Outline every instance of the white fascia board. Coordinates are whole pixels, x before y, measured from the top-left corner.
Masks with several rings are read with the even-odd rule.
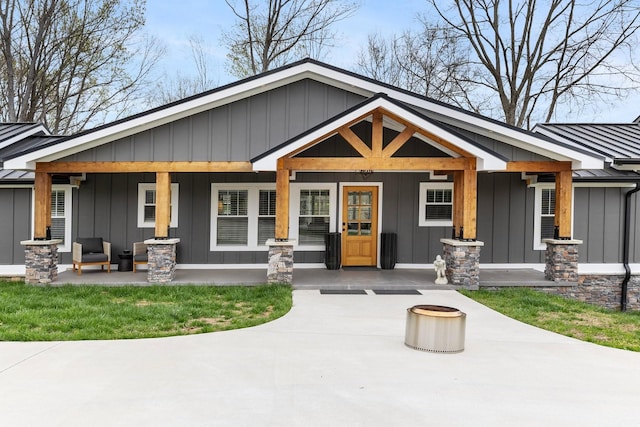
[[[128,120],[91,132],[70,139],[62,143],[5,161],[5,168],[20,170],[35,170],[35,162],[43,162],[56,160],[119,139],[138,133],[226,104],[307,78],[314,77],[305,70],[311,64],[303,64],[287,69],[226,88],[204,96]]]
[[[41,124],[36,124],[31,128],[19,134],[0,143],[0,149],[7,147],[28,137],[37,134],[41,132],[46,135],[50,135],[50,132]]]
[[[496,157],[459,137],[403,108],[384,99],[380,98],[355,110],[335,121],[331,122],[309,134],[271,153],[253,164],[254,171],[275,171],[277,167],[277,160],[315,140],[324,136],[328,138],[333,130],[362,116],[378,108],[382,108],[403,118],[409,122],[427,131],[443,138],[467,152],[477,157],[477,170],[506,170],[506,161]],[[460,157],[432,140],[431,144],[441,149],[454,157]]]

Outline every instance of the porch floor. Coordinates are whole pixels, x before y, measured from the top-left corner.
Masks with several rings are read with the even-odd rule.
[[[391,270],[359,269],[355,268],[335,270],[319,269],[294,269],[293,289],[360,289],[377,290],[394,289],[418,289],[431,290],[456,289],[454,285],[435,285],[435,271],[427,269],[397,269]],[[217,269],[178,269],[172,284],[225,285],[243,284],[248,285],[266,283],[266,269],[235,269],[231,270]],[[146,270],[141,269],[136,272],[120,272],[114,269],[109,273],[94,269],[85,268],[80,276],[70,269],[59,272],[56,285],[66,284],[135,285],[148,285]],[[528,286],[551,286],[556,284],[544,280],[544,273],[533,269],[487,270],[482,269],[480,273],[480,287]]]

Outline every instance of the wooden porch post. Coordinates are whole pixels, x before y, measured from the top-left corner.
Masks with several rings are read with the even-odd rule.
[[[475,166],[475,159],[468,159],[468,166],[463,170],[454,171],[454,190],[453,223],[454,227],[458,227],[458,233],[456,237],[466,240],[475,240],[477,236],[476,224],[477,218],[477,174]]]
[[[44,240],[46,237],[46,230],[51,224],[51,189],[52,179],[49,173],[36,171],[34,184],[35,198],[34,236],[34,239],[39,240]]]
[[[453,172],[454,182],[453,194],[454,198],[453,203],[453,224],[454,238],[458,237],[460,227],[463,227],[464,209],[464,175],[462,170],[457,170]]]
[[[169,229],[171,213],[171,180],[170,173],[166,172],[156,172],[156,196],[155,229],[155,238],[165,238],[169,237]]]
[[[475,158],[473,160],[471,167],[463,171],[464,190],[463,195],[464,199],[463,204],[463,225],[464,229],[462,238],[466,240],[475,240],[477,236],[476,226],[477,214],[477,173],[475,169]]]
[[[571,233],[572,201],[572,170],[567,170],[565,171],[556,172],[555,183],[555,192],[556,196],[555,205],[555,214],[554,223],[558,228],[558,238],[563,239],[571,239]]]
[[[289,182],[290,184],[289,170],[283,168],[283,159],[279,159],[276,175],[276,218],[275,237],[276,241],[284,241],[288,240],[289,224],[289,201],[290,197]]]

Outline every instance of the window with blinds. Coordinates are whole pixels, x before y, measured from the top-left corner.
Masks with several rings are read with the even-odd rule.
[[[424,182],[420,183],[419,206],[419,226],[433,227],[436,226],[451,226],[453,222],[453,183],[449,182]]]
[[[217,235],[216,245],[248,245],[248,190],[226,190],[222,189],[218,191]]]
[[[51,237],[54,239],[59,239],[63,240],[63,245],[68,244],[65,240],[66,230],[66,207],[65,198],[66,190],[52,190],[51,195]]]
[[[329,232],[330,216],[330,191],[327,189],[300,189],[300,199],[298,229],[298,237],[300,245],[313,245],[324,244],[325,235]]]
[[[541,189],[541,203],[540,226],[540,239],[554,238],[555,220],[555,189]]]
[[[259,201],[258,224],[258,245],[265,245],[267,240],[275,237],[275,226],[276,204],[276,190],[259,190]]]
[[[214,251],[235,250],[241,251],[264,250],[267,239],[273,239],[275,234],[276,197],[275,184],[245,183],[216,183],[211,185],[212,191],[211,238],[210,250]]]

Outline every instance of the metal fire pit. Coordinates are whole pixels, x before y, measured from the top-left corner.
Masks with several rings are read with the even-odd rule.
[[[406,345],[417,350],[442,353],[455,353],[464,351],[466,314],[455,308],[435,305],[417,305],[407,309],[405,340]]]

